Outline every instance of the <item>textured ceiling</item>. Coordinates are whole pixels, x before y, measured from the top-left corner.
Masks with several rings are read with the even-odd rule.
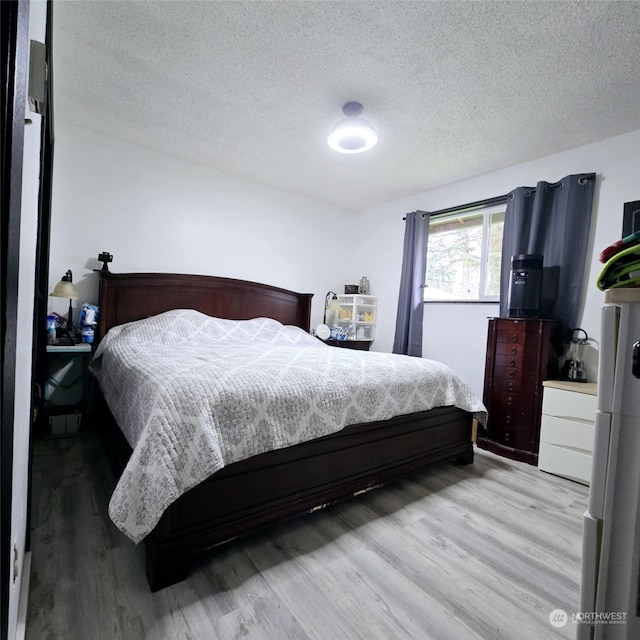
[[[350,210],[357,210],[640,128],[640,2],[559,2],[295,1],[84,1],[54,0],[54,41],[55,119],[138,144]],[[328,149],[325,137],[342,116],[341,105],[350,100],[361,101],[380,138],[378,145],[366,154],[344,156]]]

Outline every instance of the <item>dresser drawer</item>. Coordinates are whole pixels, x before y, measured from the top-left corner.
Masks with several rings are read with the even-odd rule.
[[[534,384],[539,384],[539,375],[535,368],[500,367],[496,366],[494,370],[494,380],[515,381],[531,383],[527,386]]]
[[[528,396],[537,398],[539,393],[541,392],[542,386],[537,383],[537,381],[533,384],[529,382],[524,382],[519,379],[515,379],[515,373],[514,378],[506,377],[507,378],[498,377],[494,378],[492,389],[492,396],[496,397],[502,393],[527,394]]]
[[[500,420],[490,426],[488,434],[488,439],[498,444],[516,449],[527,451],[532,449],[531,434],[531,429],[518,427],[516,424],[501,421]]]
[[[517,427],[523,429],[528,429],[532,426],[533,416],[531,411],[521,411],[515,408],[498,408],[490,410],[488,421],[489,426],[495,425],[513,428]]]
[[[506,412],[516,412],[520,414],[527,414],[531,413],[536,405],[536,398],[530,393],[517,394],[509,392],[498,394],[494,394],[491,405],[493,410],[502,410]]]
[[[496,342],[496,355],[535,357],[537,359],[538,352],[537,343],[529,342],[528,344],[507,342]]]
[[[543,397],[542,413],[546,415],[571,419],[586,421],[591,423],[595,422],[597,406],[597,396],[583,393],[569,391],[547,387],[545,387]]]
[[[537,333],[526,333],[522,331],[513,330],[515,331],[502,331],[497,333],[496,338],[497,345],[505,344],[508,345],[519,345],[526,346],[529,342],[533,345],[538,345],[540,340]],[[500,348],[506,348],[505,346]]]
[[[516,355],[505,354],[503,355],[497,354],[495,360],[496,368],[512,368],[523,369],[527,371],[535,370],[537,362],[536,356],[529,356],[520,354]]]
[[[568,448],[590,454],[593,450],[593,446],[595,434],[595,423],[580,422],[543,414],[540,435],[540,442]]]
[[[539,451],[538,466],[540,470],[544,471],[579,482],[583,484],[589,485],[591,480],[592,458],[590,454],[563,448],[541,441]]]

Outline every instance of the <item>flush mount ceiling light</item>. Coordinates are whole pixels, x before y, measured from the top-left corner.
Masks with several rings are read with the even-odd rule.
[[[355,102],[347,102],[342,109],[346,117],[335,126],[328,138],[328,143],[331,148],[339,152],[349,154],[360,153],[371,149],[378,142],[378,137],[376,133],[369,122],[359,117],[363,110],[362,104]]]

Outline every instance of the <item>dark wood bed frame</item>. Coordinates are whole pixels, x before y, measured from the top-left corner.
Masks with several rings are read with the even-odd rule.
[[[472,415],[457,408],[444,407],[373,423],[349,426],[340,432],[284,449],[266,453],[229,465],[186,493],[168,508],[153,531],[145,538],[147,577],[153,592],[186,578],[191,561],[197,554],[238,537],[249,534],[271,523],[302,514],[402,477],[442,460],[453,459],[466,465],[473,462]],[[240,320],[266,316],[309,330],[312,294],[300,294],[267,285],[220,277],[150,273],[119,274],[101,271],[99,338],[114,326],[178,308],[192,308],[217,317]],[[97,413],[110,446],[120,467],[124,466],[131,450],[104,403],[97,399]]]

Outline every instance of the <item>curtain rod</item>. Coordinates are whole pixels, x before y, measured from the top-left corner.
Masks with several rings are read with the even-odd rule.
[[[506,203],[511,194],[506,194],[499,196],[477,201],[432,212],[417,211],[424,215],[428,213],[431,217],[472,209]],[[595,174],[579,174],[578,183],[583,186],[590,180],[595,178]],[[559,182],[548,184],[546,188],[562,187],[562,179]],[[536,191],[535,187],[526,190],[525,195],[530,195]],[[406,220],[406,215],[403,219]]]
[[[465,204],[447,208],[432,212],[428,212],[418,211],[423,214],[429,213],[431,217],[452,213],[465,210],[489,206],[506,203],[510,194],[508,194],[497,196]],[[406,220],[405,216],[402,220]]]

